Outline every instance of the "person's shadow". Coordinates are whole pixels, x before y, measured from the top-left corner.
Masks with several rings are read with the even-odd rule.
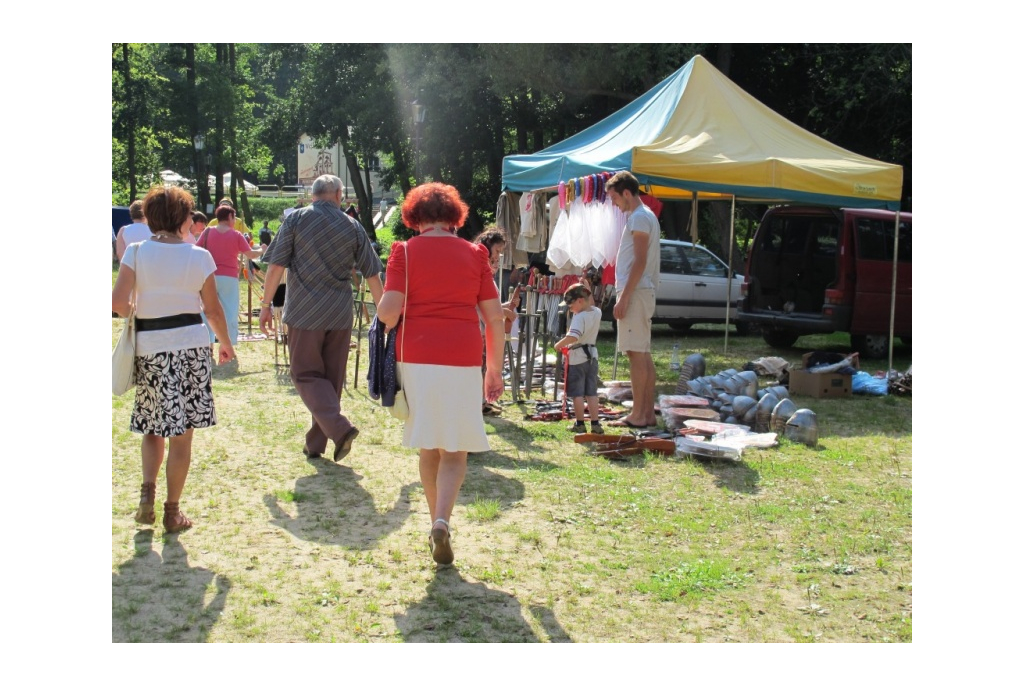
[[[153,530],[143,530],[135,534],[135,557],[119,566],[112,578],[112,642],[205,642],[212,627],[221,616],[231,584],[228,578],[200,567],[189,566],[187,555],[176,534],[166,536],[162,555],[152,547]],[[205,598],[211,582],[216,585],[216,593],[207,604]]]
[[[296,504],[297,514],[293,517],[280,506],[278,494],[266,494],[263,499],[273,518],[272,522],[298,538],[323,544],[334,544],[350,549],[367,550],[375,548],[380,540],[402,527],[410,512],[410,494],[419,484],[407,484],[403,486],[394,504],[385,511],[379,511],[372,496],[358,483],[363,477],[347,466],[322,458],[310,461],[318,469],[316,474],[299,478],[290,496]]]
[[[523,615],[521,603],[512,594],[489,588],[485,584],[466,581],[455,567],[446,567],[438,570],[426,589],[426,595],[422,601],[409,606],[405,614],[395,614],[396,625],[405,642],[572,642],[551,611],[544,607],[532,606],[528,609],[539,625],[542,635],[538,635]]]

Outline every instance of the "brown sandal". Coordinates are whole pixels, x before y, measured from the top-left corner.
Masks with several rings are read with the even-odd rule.
[[[449,565],[453,563],[454,559],[454,553],[451,547],[450,540],[450,535],[448,523],[442,519],[437,519],[433,524],[443,523],[445,527],[443,529],[438,527],[432,528],[428,541],[433,560],[440,565]]]
[[[141,495],[138,508],[135,517],[135,522],[146,525],[151,525],[155,523],[155,514],[154,510],[156,486],[154,482],[143,482],[141,488]]]
[[[177,533],[191,528],[193,524],[184,514],[179,511],[179,502],[164,502],[164,508],[163,525],[167,533]]]

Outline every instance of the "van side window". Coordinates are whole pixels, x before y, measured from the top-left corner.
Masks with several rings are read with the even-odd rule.
[[[858,257],[866,260],[887,261],[891,262],[893,257],[894,231],[893,233],[894,222],[862,217],[858,217],[856,222],[858,245]],[[899,252],[898,261],[910,263],[912,254],[911,231],[910,224],[901,221],[899,239]]]

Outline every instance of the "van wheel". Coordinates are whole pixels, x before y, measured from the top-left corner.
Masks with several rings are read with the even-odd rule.
[[[679,332],[685,332],[690,330],[693,324],[686,322],[676,321],[678,322],[671,322],[669,325],[672,330]]]
[[[881,359],[887,357],[889,348],[889,339],[887,335],[851,335],[851,346],[864,357],[872,359]]]
[[[790,331],[784,330],[766,328],[762,330],[762,336],[764,340],[769,346],[777,348],[791,348],[798,338],[799,335]]]
[[[749,335],[752,331],[752,324],[749,322],[736,322],[735,327],[736,331],[739,336],[744,336]]]

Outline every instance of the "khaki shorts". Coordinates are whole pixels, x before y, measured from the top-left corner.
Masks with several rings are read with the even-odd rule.
[[[652,288],[634,291],[624,318],[617,321],[617,343],[620,352],[651,352],[651,321],[653,317],[655,308],[655,292]]]

